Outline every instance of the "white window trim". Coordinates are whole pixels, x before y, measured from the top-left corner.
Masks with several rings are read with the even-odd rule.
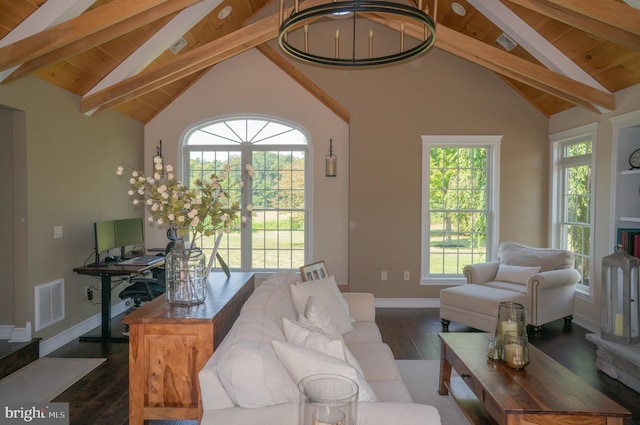
[[[489,187],[487,197],[488,209],[487,224],[489,228],[486,238],[488,260],[496,257],[499,226],[499,216],[500,146],[502,135],[422,135],[422,202],[421,225],[421,272],[420,285],[461,285],[466,283],[464,276],[454,277],[433,277],[428,274],[429,266],[428,261],[429,243],[426,237],[428,229],[427,222],[429,207],[429,201],[427,193],[429,170],[429,151],[432,146],[450,145],[460,147],[473,147],[484,146],[489,147],[487,159],[487,183]]]
[[[561,187],[561,180],[562,176],[558,162],[562,147],[566,144],[589,136],[592,142],[591,165],[592,174],[591,183],[591,206],[590,223],[591,245],[589,262],[591,282],[588,287],[578,284],[576,288],[576,297],[592,302],[594,298],[595,256],[597,242],[594,234],[596,173],[596,146],[597,124],[593,123],[550,135],[549,139],[551,143],[551,174],[549,191],[550,197],[550,218],[549,239],[551,247],[558,248],[563,247],[560,240],[562,233],[560,229],[561,221],[562,191],[557,189]]]

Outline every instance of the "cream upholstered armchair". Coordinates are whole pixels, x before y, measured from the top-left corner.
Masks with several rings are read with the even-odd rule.
[[[524,305],[527,324],[534,327],[536,333],[540,331],[540,326],[563,317],[568,325],[573,318],[576,283],[580,281],[581,275],[574,267],[574,254],[568,250],[545,248],[535,248],[511,242],[502,242],[499,248],[498,260],[490,262],[464,266],[463,272],[468,284],[440,290],[440,316],[444,332],[448,329],[450,321],[461,323],[488,332],[495,332],[499,303],[503,301],[517,302]]]

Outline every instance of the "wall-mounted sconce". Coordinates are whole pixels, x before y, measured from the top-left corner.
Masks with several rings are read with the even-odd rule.
[[[162,139],[161,141],[160,139],[159,144],[156,148],[156,154],[153,156],[152,161],[152,166],[153,174],[154,174],[159,171],[161,174],[161,176],[164,176],[164,160],[162,150]],[[156,163],[158,160],[158,163],[162,165],[162,166],[161,170],[157,170],[156,167]]]
[[[332,139],[330,139],[330,146],[329,153],[326,157],[326,177],[337,177],[337,156],[333,152],[333,148]]]

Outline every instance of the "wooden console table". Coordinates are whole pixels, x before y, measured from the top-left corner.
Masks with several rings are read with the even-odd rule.
[[[146,419],[182,419],[197,420],[202,414],[202,408],[197,375],[236,320],[241,308],[254,290],[254,274],[233,272],[229,279],[222,273],[212,273],[209,278],[207,296],[204,303],[189,307],[170,306],[165,297],[159,297],[123,318],[123,322],[129,325],[129,425],[143,425]]]
[[[488,336],[484,333],[439,333],[442,344],[439,393],[443,395],[451,393],[472,423],[477,424],[521,425],[622,425],[624,417],[631,417],[630,412],[587,384],[570,371],[533,346],[529,346],[531,362],[524,370],[513,370],[503,362],[495,362],[486,358]],[[460,376],[454,379],[451,375],[452,366]]]

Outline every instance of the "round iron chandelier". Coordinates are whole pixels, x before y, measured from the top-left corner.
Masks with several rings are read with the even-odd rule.
[[[435,41],[435,19],[428,14],[428,8],[422,9],[422,0],[417,5],[411,0],[407,3],[385,0],[361,0],[333,1],[305,8],[296,0],[290,14],[286,16],[283,0],[280,1],[280,13],[279,44],[282,50],[301,60],[315,64],[344,67],[384,65],[401,61],[422,54],[431,48]],[[391,34],[386,40],[378,39],[374,34],[374,25],[378,34],[385,32]]]

